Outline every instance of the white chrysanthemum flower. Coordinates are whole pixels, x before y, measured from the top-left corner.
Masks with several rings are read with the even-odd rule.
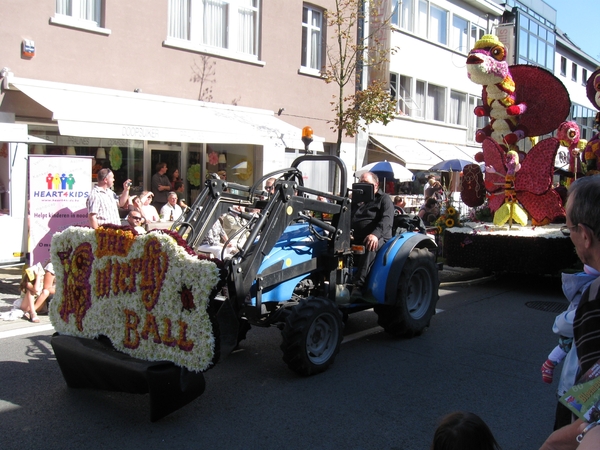
[[[55,301],[51,302],[50,319],[58,333],[90,338],[106,335],[117,349],[134,357],[147,360],[168,360],[194,371],[202,371],[209,367],[214,355],[214,338],[210,321],[206,310],[210,293],[219,280],[218,268],[213,262],[198,259],[191,255],[170,236],[160,233],[135,236],[122,231],[71,227],[55,235],[52,241],[52,261],[56,271],[57,283]],[[88,245],[92,248],[89,253],[83,251],[83,263],[92,261],[88,277],[76,272],[78,262],[72,260],[75,251]],[[188,289],[194,304],[183,305],[182,292]],[[102,237],[114,247],[98,249],[98,237]],[[86,285],[84,296],[76,296],[75,283]],[[144,278],[144,268],[152,268],[151,279]],[[162,340],[175,340],[175,345],[168,345]],[[184,340],[179,329],[186,326]],[[146,325],[148,333],[147,340],[143,332]],[[170,333],[166,326],[170,320]],[[99,296],[99,289],[106,294]]]

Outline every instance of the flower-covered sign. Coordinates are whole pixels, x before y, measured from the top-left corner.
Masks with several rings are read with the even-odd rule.
[[[96,230],[78,227],[71,227],[53,237],[51,247],[51,255],[56,273],[56,295],[50,306],[49,315],[55,330],[61,334],[91,338],[103,335],[108,337],[115,348],[136,358],[152,361],[168,360],[179,366],[198,372],[210,367],[214,352],[214,338],[207,310],[209,295],[219,281],[218,267],[212,261],[200,259],[169,235],[158,231],[139,236],[127,228],[100,228]]]

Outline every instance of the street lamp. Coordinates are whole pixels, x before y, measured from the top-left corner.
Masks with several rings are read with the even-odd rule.
[[[313,140],[313,130],[310,126],[305,126],[302,130],[302,140],[305,146],[305,151],[307,155],[309,152],[309,148],[308,148],[310,144]]]

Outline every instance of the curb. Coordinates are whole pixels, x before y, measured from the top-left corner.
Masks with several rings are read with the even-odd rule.
[[[495,275],[490,275],[482,277],[466,280],[453,281],[443,282],[440,283],[440,288],[447,287],[452,287],[467,286],[481,284],[490,281],[494,280],[498,277]]]

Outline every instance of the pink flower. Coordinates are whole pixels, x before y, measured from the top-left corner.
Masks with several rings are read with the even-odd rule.
[[[218,155],[216,152],[212,151],[213,152],[210,152],[208,156],[208,160],[210,165],[218,165]]]

